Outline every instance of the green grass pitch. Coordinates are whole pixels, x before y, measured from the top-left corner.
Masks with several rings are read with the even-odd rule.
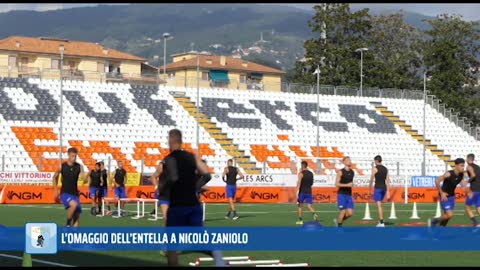
[[[479,252],[428,251],[422,252],[414,251],[241,251],[226,251],[223,256],[251,256],[254,260],[280,259],[285,263],[309,263],[313,266],[479,266],[478,258]],[[76,266],[166,266],[166,257],[162,256],[159,251],[92,251],[90,252],[60,252],[54,255],[32,255],[33,261],[33,266],[55,266],[51,263]],[[294,226],[297,219],[296,204],[238,204],[237,211],[240,217],[237,221],[228,220],[224,218],[227,208],[226,204],[206,204],[206,226]],[[7,226],[22,226],[28,222],[55,222],[60,226],[64,226],[66,213],[60,205],[0,205],[0,224]],[[413,205],[396,203],[395,206],[398,219],[389,221],[390,205],[386,203],[384,208],[387,226],[396,226],[411,222],[424,222],[435,214],[436,204],[417,204],[420,220],[410,220]],[[143,219],[135,220],[128,217],[116,219],[109,216],[103,217],[94,217],[89,214],[89,204],[83,204],[83,213],[81,217],[81,226],[161,226],[162,220],[154,222]],[[333,219],[337,216],[338,212],[335,204],[315,204],[314,206],[319,214],[321,224],[325,226],[333,226]],[[18,252],[0,252],[0,266],[20,266],[22,253]],[[356,211],[354,217],[346,221],[344,226],[374,226],[374,224],[358,224],[364,216],[365,204],[358,203],[354,206]],[[454,217],[448,225],[471,225],[471,222],[464,213],[463,204],[457,204]],[[187,266],[189,262],[194,262],[196,257],[207,257],[202,253],[186,251],[179,255],[181,264]],[[376,206],[370,202],[370,209],[373,220],[377,219]],[[306,211],[304,217],[304,221],[310,221],[313,217]],[[150,204],[146,204],[146,212],[150,212],[154,206]],[[136,210],[136,205],[131,204],[127,207],[131,211]],[[318,243],[318,245],[328,245],[328,243]]]

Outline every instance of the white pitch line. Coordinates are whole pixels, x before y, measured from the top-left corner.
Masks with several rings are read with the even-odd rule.
[[[34,208],[51,209],[65,209],[65,208],[60,206],[42,205],[30,205],[12,204],[5,204],[5,206],[23,207],[24,208]],[[91,208],[83,207],[82,206],[82,210],[88,210]]]
[[[40,205],[31,205],[13,204],[4,204],[7,206],[11,206],[27,208],[34,208],[51,209],[65,209],[65,208],[61,206],[55,207],[56,206]],[[121,211],[132,212],[132,213],[135,212],[136,214],[136,210],[123,210]],[[82,207],[82,210],[89,210],[92,208],[88,207]],[[115,209],[111,211],[116,211],[116,209]]]
[[[238,214],[265,214],[282,213],[289,213],[292,211],[241,211],[243,212],[237,211]],[[213,215],[218,214],[225,214],[225,212],[207,212],[206,214],[208,215],[213,214]],[[295,210],[294,212],[296,212]]]
[[[241,203],[237,205],[241,205],[243,207],[257,207],[260,205],[262,205],[270,207],[270,206],[275,207],[282,207],[290,205],[292,206],[296,206],[298,204],[294,203]],[[207,203],[205,204],[209,207],[227,207],[230,205],[227,203]]]
[[[297,206],[297,203],[290,203],[281,202],[277,203],[241,203],[238,205],[250,207],[255,207],[259,205],[277,206],[280,207],[287,205]],[[226,203],[207,203],[208,206],[227,206],[230,204]],[[314,205],[331,204],[336,204],[336,202],[332,202],[334,203],[314,203]],[[427,204],[436,204],[436,202],[431,202],[433,203],[417,203],[419,204],[416,204],[421,206]],[[397,206],[400,205],[406,205],[411,206],[411,203],[406,204],[397,202]],[[384,206],[388,206],[391,205],[391,201],[387,203],[383,203]],[[366,204],[364,203],[359,203],[357,204],[363,206]],[[371,203],[373,202],[368,202]]]
[[[64,209],[64,207],[60,206],[54,207],[56,206],[46,205],[35,205],[13,204],[5,204],[5,206],[12,206],[28,208],[33,208],[60,209]],[[291,213],[295,213],[298,211],[293,210],[291,211],[252,211],[248,212],[240,211],[237,213],[288,213],[293,212]],[[318,210],[314,212],[331,212],[336,213],[339,211],[337,210]],[[410,212],[413,210],[407,209],[399,209],[395,211],[404,212]],[[436,207],[435,209],[418,209],[418,211],[436,211]],[[224,214],[224,212],[208,212],[206,213],[215,214]],[[89,207],[82,207],[82,210],[88,210],[91,208]],[[371,211],[375,212],[377,210],[373,209]],[[242,207],[245,205],[241,205]],[[132,210],[131,210],[131,211],[136,212]],[[462,211],[457,211],[460,212]]]
[[[64,264],[48,261],[43,260],[35,259],[32,258],[32,262],[37,262],[45,264],[57,266],[64,267],[74,267],[76,266]],[[12,258],[12,259],[23,260],[23,257],[16,256],[7,254],[0,254],[1,257]]]
[[[273,213],[271,214],[278,213],[297,213],[297,211],[292,211],[294,210],[290,211],[237,211],[237,213],[242,214],[252,214],[257,213],[262,214]],[[321,213],[337,213],[340,211],[328,210],[317,210],[314,212]],[[225,214],[225,211],[221,212],[207,212],[207,214]],[[416,210],[419,212],[426,212],[433,211],[433,212],[436,210]],[[412,212],[412,210],[397,210],[395,211],[402,212]],[[371,212],[375,212],[377,211],[371,210]],[[460,212],[462,211],[457,211]]]
[[[32,208],[55,209],[64,209],[64,207],[59,206],[57,207],[49,205],[33,205],[13,204],[5,204],[5,206],[12,206],[28,208]],[[297,213],[297,211],[293,210],[291,211],[238,211],[239,214],[266,214],[287,213]],[[318,210],[314,212],[321,213],[338,213],[338,210]],[[418,212],[432,212],[436,211],[436,209],[419,209]],[[211,212],[207,211],[207,215],[225,214],[225,212]],[[463,211],[457,210],[459,211],[455,211],[454,215],[459,216],[464,216]],[[408,209],[398,209],[397,212],[412,212],[412,210]],[[90,208],[82,207],[82,210],[90,210]],[[128,212],[135,212],[137,211],[131,210],[125,210]],[[376,212],[378,211],[372,208],[371,212]],[[462,212],[462,215],[457,213]],[[245,205],[241,205],[242,207]]]

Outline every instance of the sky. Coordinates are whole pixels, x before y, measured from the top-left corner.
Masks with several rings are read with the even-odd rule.
[[[402,9],[405,11],[416,12],[424,15],[433,16],[444,13],[457,14],[462,15],[464,19],[469,20],[480,20],[480,4],[449,4],[445,3],[433,4],[409,4],[405,3],[399,4],[386,4],[373,3],[369,4],[351,4],[352,9],[357,9],[368,8],[372,10],[398,10]],[[294,6],[298,8],[307,9],[311,9],[313,4],[288,4],[286,5]]]
[[[444,3],[440,4],[376,4],[352,4],[352,9],[369,8],[373,11],[378,10],[398,10],[402,9],[405,11],[410,11],[430,16],[434,16],[443,13],[453,13],[461,15],[467,20],[480,20],[480,4],[448,4]],[[29,4],[18,4],[14,3],[10,4],[4,3],[0,3],[0,12],[6,12],[12,10],[30,10],[43,11],[86,6],[94,6],[97,4],[64,4],[60,3],[50,4],[35,3]],[[282,4],[304,9],[310,9],[314,4]]]

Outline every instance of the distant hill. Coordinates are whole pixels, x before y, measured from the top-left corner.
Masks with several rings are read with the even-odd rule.
[[[303,57],[303,40],[313,37],[307,22],[313,17],[313,11],[282,5],[264,4],[136,4],[134,5],[101,5],[94,7],[83,7],[42,12],[30,11],[13,11],[0,14],[0,39],[11,35],[46,36],[95,42],[147,58],[150,63],[155,65],[163,63],[163,47],[162,34],[167,31],[174,36],[174,40],[169,40],[167,45],[168,55],[188,51],[192,48],[190,43],[195,43],[193,48],[197,50],[206,50],[213,53],[230,55],[238,52],[247,60],[257,60],[286,70],[292,68],[296,60]],[[426,25],[422,20],[429,17],[414,13],[406,12],[406,21],[414,26],[424,29]],[[262,32],[265,43],[257,43]]]
[[[428,23],[423,20],[428,20],[436,18],[434,17],[428,16],[413,12],[409,12],[394,10],[384,10],[382,11],[378,10],[374,12],[370,12],[373,14],[391,14],[400,12],[404,14],[404,21],[420,30],[426,30],[430,28]]]
[[[300,58],[303,54],[303,41],[311,35],[307,22],[311,17],[311,12],[294,8],[276,5],[199,4],[170,4],[166,5],[152,4],[136,4],[134,5],[101,5],[94,7],[84,7],[43,12],[29,11],[13,11],[0,14],[0,38],[15,35],[38,36],[53,36],[61,38],[98,42],[116,49],[122,50],[148,58],[151,63],[159,63],[163,54],[163,42],[159,41],[165,31],[171,33],[175,38],[167,43],[168,54],[178,53],[190,50],[190,43],[195,43],[194,49],[229,54],[239,46],[246,48],[254,46],[255,41],[260,40],[260,32],[263,32],[264,39],[271,42],[263,44],[267,51],[271,50],[286,51],[285,56],[280,56],[282,67],[291,66],[295,60],[295,55]],[[209,46],[215,44],[222,44],[220,48],[214,49]],[[155,54],[160,57],[154,59]]]

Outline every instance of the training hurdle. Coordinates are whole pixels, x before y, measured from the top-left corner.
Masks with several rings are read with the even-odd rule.
[[[210,257],[202,257],[200,258],[196,258],[195,262],[190,262],[189,265],[192,266],[200,266],[200,263],[203,262],[213,262],[214,260],[214,258]],[[223,257],[223,260],[226,261],[245,260],[250,260],[250,256],[231,256],[229,257]]]
[[[282,263],[281,260],[247,260],[245,261],[231,261],[227,262],[227,265],[250,265],[267,264],[278,264]]]
[[[310,264],[306,263],[298,263],[286,264],[280,263],[278,264],[261,265],[257,265],[254,267],[310,267]]]
[[[231,257],[223,257],[223,259],[226,263],[226,265],[231,266],[249,266],[247,265],[258,267],[308,267],[311,265],[308,263],[295,263],[287,264],[289,263],[284,263],[280,260],[276,259],[272,260],[254,260],[249,256],[233,256]],[[200,258],[196,258],[195,262],[190,262],[188,266],[192,266],[196,267],[200,266],[201,262],[212,262],[215,260],[210,257],[204,257]]]
[[[137,204],[137,215],[131,218],[134,219],[139,219],[145,217],[145,203],[154,203],[155,210],[155,214],[153,218],[149,218],[149,220],[154,221],[158,220],[158,200],[156,199],[133,198],[124,198],[120,199],[114,198],[102,198],[102,215],[100,216],[105,216],[105,202],[117,202],[117,215],[112,215],[113,218],[120,218],[121,216],[121,202],[136,202]],[[141,203],[141,208],[140,206]]]
[[[200,202],[202,207],[202,221],[205,222],[206,216],[206,206],[205,202],[201,201],[203,202]]]
[[[145,203],[154,203],[155,214],[151,217],[147,219],[151,221],[156,221],[164,218],[158,216],[158,199],[131,198],[124,198],[120,199],[112,198],[102,198],[102,212],[101,217],[105,216],[105,202],[117,202],[117,209],[121,209],[120,206],[121,202],[137,202],[137,215],[132,217],[132,219],[139,219],[145,217]],[[201,202],[202,210],[203,214],[202,219],[204,222],[206,217],[205,210],[206,212],[206,206],[205,202]],[[121,218],[121,211],[117,211],[117,215],[112,215],[113,218]]]

